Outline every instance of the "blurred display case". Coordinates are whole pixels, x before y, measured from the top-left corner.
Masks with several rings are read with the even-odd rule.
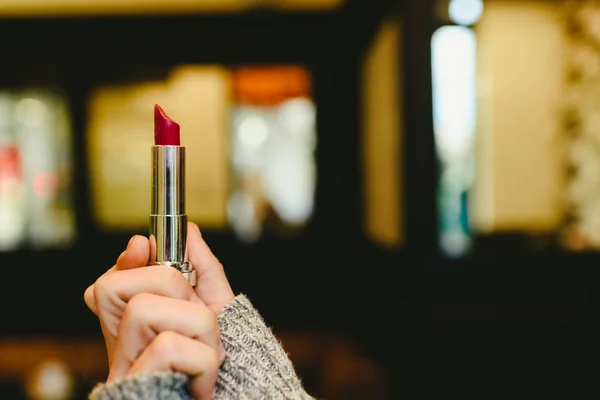
[[[72,177],[73,155],[71,149],[72,133],[70,125],[69,114],[64,97],[60,92],[44,88],[7,91],[0,94],[0,251],[13,251],[26,247],[34,249],[55,248],[64,248],[72,243],[76,234],[74,216]]]

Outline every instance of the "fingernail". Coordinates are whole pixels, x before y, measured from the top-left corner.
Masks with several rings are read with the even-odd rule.
[[[221,343],[219,347],[218,354],[219,360],[222,364],[224,362],[226,355],[226,351],[222,343]]]
[[[129,241],[127,247],[128,249],[132,243],[137,235],[134,235]]]
[[[198,235],[202,236],[201,233],[201,232],[197,224],[194,223],[193,225],[193,229],[198,233]]]

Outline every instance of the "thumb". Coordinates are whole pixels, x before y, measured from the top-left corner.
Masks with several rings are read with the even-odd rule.
[[[188,259],[197,273],[197,283],[195,289],[197,295],[214,313],[218,315],[223,307],[230,302],[235,297],[226,276],[222,265],[212,252],[204,240],[197,225],[192,223],[188,223],[188,234],[186,251],[188,254]]]

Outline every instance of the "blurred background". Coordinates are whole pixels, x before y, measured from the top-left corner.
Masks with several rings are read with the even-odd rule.
[[[0,398],[56,400],[85,399],[90,388],[107,377],[106,355],[98,322],[83,302],[83,290],[112,265],[133,234],[147,234],[150,194],[150,153],[155,102],[182,125],[182,142],[187,148],[187,212],[224,265],[234,290],[247,294],[284,343],[308,390],[317,397],[329,399],[438,399],[442,396],[488,399],[598,398],[600,343],[600,133],[600,1],[529,0],[0,0],[0,329]]]

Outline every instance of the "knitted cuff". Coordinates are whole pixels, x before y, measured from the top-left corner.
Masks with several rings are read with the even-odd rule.
[[[99,384],[93,389],[89,396],[89,400],[192,400],[187,391],[187,385],[188,379],[186,375],[180,373],[168,372],[159,372],[155,373],[143,373],[114,382]]]

